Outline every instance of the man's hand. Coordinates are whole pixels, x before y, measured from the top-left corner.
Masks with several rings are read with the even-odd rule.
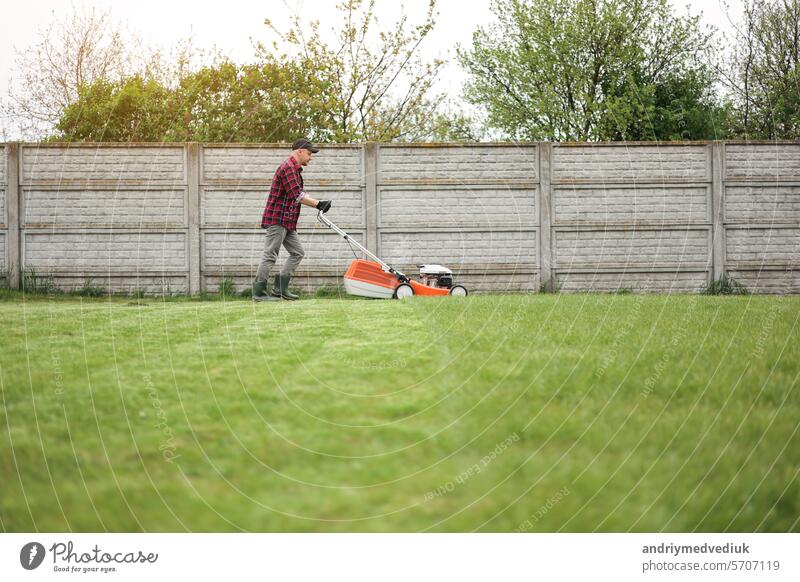
[[[319,200],[316,207],[319,210],[324,213],[327,213],[330,209],[332,204],[331,201],[325,200]]]

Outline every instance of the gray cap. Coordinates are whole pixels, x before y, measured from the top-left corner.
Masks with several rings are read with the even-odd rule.
[[[292,144],[292,150],[304,149],[308,150],[313,153],[316,153],[320,151],[319,148],[315,147],[313,143],[307,139],[303,138],[296,141]]]

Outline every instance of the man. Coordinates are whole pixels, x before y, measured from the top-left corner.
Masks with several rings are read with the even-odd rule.
[[[261,227],[266,229],[266,237],[264,250],[253,287],[253,300],[264,301],[297,300],[298,296],[289,292],[288,286],[292,275],[304,256],[304,251],[296,231],[301,205],[305,205],[326,212],[331,208],[331,201],[313,199],[304,190],[302,170],[319,150],[308,139],[300,139],[292,144],[292,153],[278,168],[275,173],[261,223]],[[274,287],[270,293],[267,292],[270,271],[276,262],[281,244],[288,250],[289,256],[280,274],[275,276]]]

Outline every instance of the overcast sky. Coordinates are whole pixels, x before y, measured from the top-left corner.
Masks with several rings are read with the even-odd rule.
[[[188,1],[182,0],[75,0],[75,6],[110,8],[112,18],[138,34],[149,44],[170,46],[180,39],[193,35],[198,46],[205,49],[215,46],[237,61],[244,62],[253,56],[251,39],[266,39],[263,20],[268,17],[282,30],[286,30],[289,12],[296,11],[305,19],[318,19],[323,27],[335,21],[335,0],[229,0],[212,2],[203,0]],[[0,0],[0,96],[5,97],[14,69],[15,50],[22,51],[36,42],[38,30],[44,28],[56,17],[63,19],[72,12],[70,2],[63,0]],[[440,57],[450,60],[455,56],[455,46],[469,44],[474,29],[493,20],[489,0],[439,0],[437,26],[422,46],[423,54],[429,58]],[[702,21],[725,31],[730,31],[729,17],[735,20],[739,15],[741,0],[671,0],[680,13],[702,14]],[[401,3],[397,0],[377,0],[376,14],[386,28],[395,21]],[[464,76],[453,62],[441,79],[441,89],[455,95],[459,93]],[[418,22],[424,17],[428,0],[407,0],[403,3],[412,22]]]

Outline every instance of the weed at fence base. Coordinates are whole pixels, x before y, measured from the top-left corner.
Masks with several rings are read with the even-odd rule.
[[[746,287],[727,274],[723,274],[720,278],[714,281],[710,282],[702,292],[703,295],[748,295],[749,293]]]

